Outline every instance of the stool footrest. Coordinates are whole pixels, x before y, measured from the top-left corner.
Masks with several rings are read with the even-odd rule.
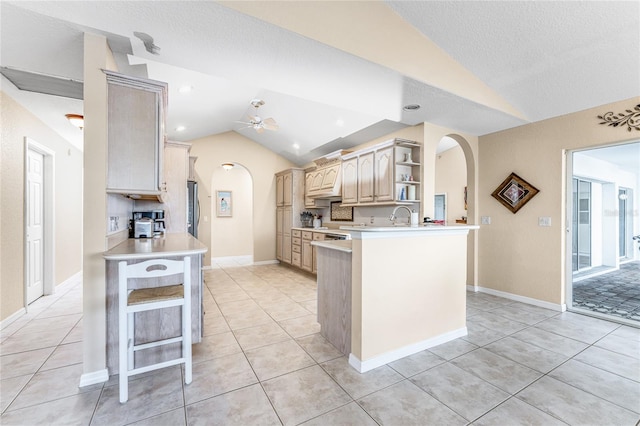
[[[150,348],[168,344],[182,342],[184,338],[180,336],[178,337],[161,340],[133,346],[133,350],[136,351]]]
[[[185,362],[185,358],[179,358],[147,366],[137,368],[127,371],[127,376],[131,376],[167,367],[183,363]]]

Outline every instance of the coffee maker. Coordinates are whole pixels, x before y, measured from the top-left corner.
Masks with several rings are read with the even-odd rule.
[[[149,211],[134,211],[132,214],[132,218],[130,222],[129,235],[130,238],[151,238],[163,235],[165,231],[164,210],[151,210]]]

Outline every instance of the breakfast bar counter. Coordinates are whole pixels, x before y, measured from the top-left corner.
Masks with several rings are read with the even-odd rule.
[[[180,260],[186,256],[191,257],[192,343],[199,343],[202,338],[203,317],[202,294],[203,288],[202,265],[202,256],[207,250],[206,246],[189,234],[167,234],[162,237],[145,239],[127,239],[103,254],[106,268],[106,301],[107,367],[110,375],[118,372],[118,265],[122,260],[129,264],[142,262],[151,259],[161,259]],[[147,342],[181,335],[181,321],[180,306],[159,310],[135,313],[135,342]],[[135,362],[137,367],[178,357],[181,349],[180,342],[173,344],[136,351]],[[148,285],[143,280],[135,283],[140,289]]]
[[[351,233],[350,249],[335,242],[313,243],[318,249],[318,320],[321,325],[321,333],[348,357],[350,365],[360,372],[365,372],[401,358],[466,335],[466,277],[468,233],[480,227],[472,225],[444,226],[440,225],[372,227],[366,226],[341,227]]]
[[[118,260],[147,259],[171,256],[179,256],[203,254],[207,251],[207,247],[198,240],[189,234],[177,233],[179,234],[167,234],[162,237],[156,238],[140,238],[138,239],[130,238],[119,244],[110,250],[104,253],[103,257],[107,260]]]

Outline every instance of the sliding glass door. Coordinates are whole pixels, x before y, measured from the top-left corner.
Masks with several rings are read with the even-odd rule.
[[[619,206],[618,210],[619,214],[618,220],[619,224],[619,258],[626,258],[628,253],[627,254],[628,238],[628,229],[627,216],[628,198],[630,190],[623,188],[619,188],[618,195],[618,202]]]
[[[573,234],[573,251],[573,271],[576,272],[592,267],[591,257],[591,182],[583,180],[577,178],[573,178]]]

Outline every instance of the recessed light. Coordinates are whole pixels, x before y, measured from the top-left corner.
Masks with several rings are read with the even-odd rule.
[[[340,127],[344,126],[344,120],[342,119],[337,119],[336,121],[336,125]]]
[[[179,126],[174,129],[179,132],[186,130],[185,129],[187,128],[184,126]]]
[[[179,93],[188,93],[192,91],[193,90],[193,86],[192,86],[187,85],[183,86],[178,89]]]
[[[291,146],[295,149],[298,150],[300,147],[300,145],[296,143],[295,143]]]
[[[403,110],[408,111],[414,111],[419,109],[422,107],[418,104],[408,104],[403,107]]]

